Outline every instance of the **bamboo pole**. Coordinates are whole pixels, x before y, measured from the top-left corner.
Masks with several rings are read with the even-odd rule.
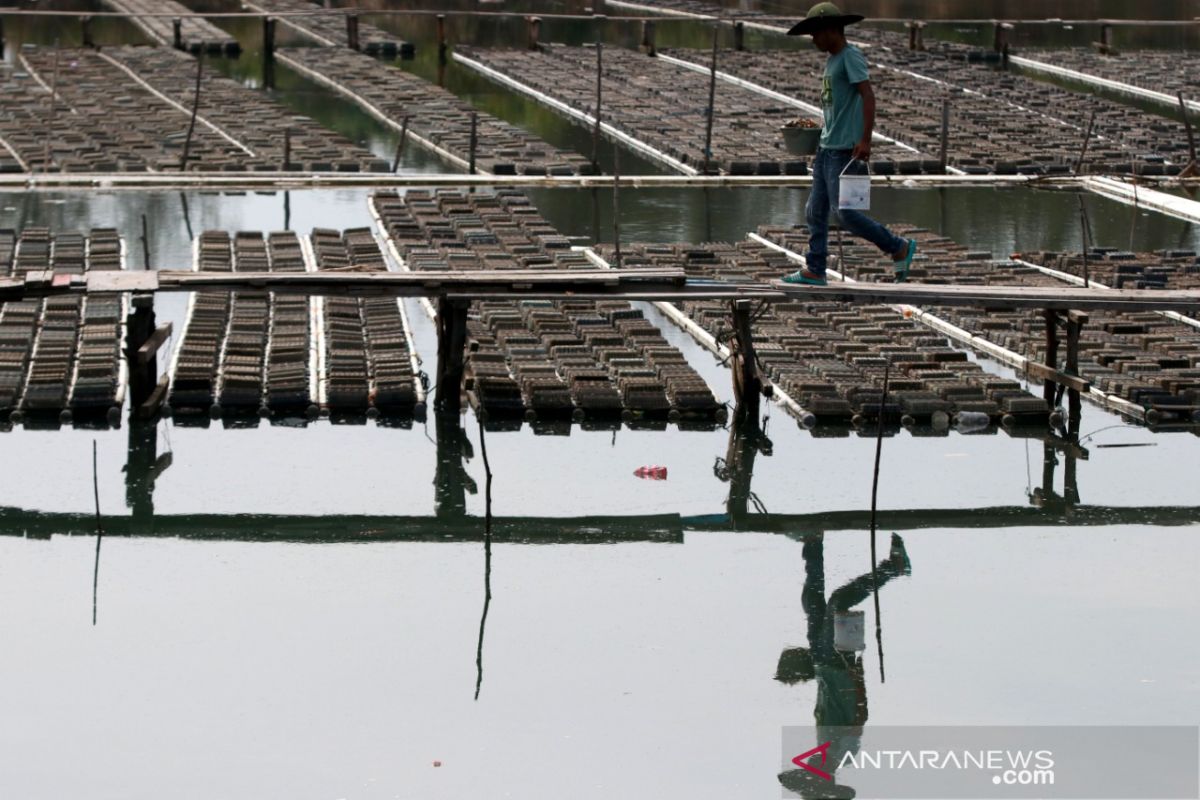
[[[595,172],[600,173],[598,160],[599,155],[601,128],[602,96],[602,86],[603,64],[602,60],[603,46],[598,40],[596,45],[596,61],[597,65],[595,121],[593,132],[592,165]]]
[[[203,64],[203,53],[196,55],[197,64],[193,103],[190,121],[185,141],[180,164],[180,171],[185,172],[186,168],[200,103],[201,87]]]
[[[720,27],[714,25],[709,90],[706,117],[706,125],[703,174],[711,174],[712,154],[711,144],[714,119],[715,92],[717,77],[717,62]]]
[[[619,192],[620,171],[619,158],[619,149],[614,147],[613,154],[613,223],[614,245],[614,266],[618,269],[622,269],[622,263],[620,227]]]
[[[402,121],[400,136],[397,146],[392,166],[392,173],[398,172],[405,147],[410,117],[409,115],[405,115]]]
[[[54,56],[51,90],[51,103],[47,126],[46,139],[44,147],[43,164],[43,173],[48,172],[50,164],[51,144],[54,133],[54,127],[57,110],[57,83],[59,71],[60,52],[58,40],[56,38],[54,48],[55,58]]]

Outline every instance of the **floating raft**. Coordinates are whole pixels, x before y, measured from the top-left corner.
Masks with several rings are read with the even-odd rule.
[[[969,174],[1069,175],[1074,171],[1091,108],[1096,108],[1097,120],[1087,157],[1090,170],[1117,173],[1157,174],[1168,159],[1186,161],[1186,134],[1182,126],[1165,120],[1149,120],[1121,105],[1086,97],[1053,86],[1007,74],[1000,77],[987,66],[969,66],[934,54],[895,49],[872,48],[869,53],[877,99],[877,129],[921,151],[898,160],[872,154],[872,169],[879,174],[915,174],[938,170],[944,98],[950,101],[947,147],[948,165]],[[754,52],[728,50],[719,54],[720,69],[734,77],[795,98],[817,100],[825,56],[810,50]],[[699,50],[667,50],[662,53],[707,69],[710,55]],[[1030,118],[1043,120],[1037,137],[1029,137]]]
[[[0,136],[30,170],[76,172],[179,172],[194,99],[196,61],[186,54],[169,48],[118,47],[97,51],[85,49],[59,51],[25,47],[19,59],[30,75],[0,71],[7,80],[0,88]],[[234,81],[205,68],[202,79],[200,110],[189,150],[188,169],[200,171],[298,171],[385,172],[390,165],[355,144]],[[52,103],[50,87],[55,86],[57,99]]]
[[[107,9],[129,15],[129,20],[156,44],[163,46],[173,46],[175,42],[174,31],[174,21],[169,15],[178,14],[183,48],[193,53],[222,53],[233,56],[239,55],[241,49],[237,40],[225,31],[204,19],[195,17],[190,9],[174,0],[102,0],[102,5]],[[157,16],[139,16],[145,14]]]
[[[663,338],[662,333],[623,299],[605,300],[492,300],[473,303],[469,311],[466,386],[470,403],[490,419],[574,420],[587,422],[692,420],[710,422],[724,417],[724,408],[680,352]],[[411,191],[404,195],[376,194],[370,202],[393,256],[406,270],[433,275],[445,271],[487,271],[544,270],[551,272],[592,270],[592,264],[542,218],[525,194],[515,191],[469,194],[454,191],[430,192]]]
[[[603,130],[609,138],[630,146],[681,173],[703,171],[709,84],[708,76],[631,51],[611,48],[604,50]],[[545,45],[539,51],[457,48],[453,58],[488,77],[532,97],[567,116],[587,124],[594,124],[596,89],[596,53],[594,48]],[[712,139],[712,161],[727,175],[804,175],[809,171],[806,159],[785,152],[779,128],[798,113],[793,106],[726,82],[717,82]],[[909,152],[893,145],[880,145],[879,156],[887,158]]]
[[[278,61],[308,78],[331,88],[350,99],[372,116],[458,167],[465,168],[469,165],[472,115],[476,116],[476,167],[478,171],[495,175],[570,175],[591,173],[591,164],[580,155],[558,149],[536,136],[484,112],[479,112],[452,93],[412,74],[352,51],[326,48],[289,48],[276,51]]]
[[[1173,111],[1179,109],[1177,93],[1183,92],[1188,110],[1200,113],[1200,102],[1186,96],[1195,92],[1196,85],[1195,76],[1200,73],[1200,58],[1189,52],[1153,50],[1121,51],[1115,54],[1101,53],[1092,48],[1074,48],[1065,50],[1021,50],[1020,54],[1010,58],[1010,62],[1030,72],[1066,79],[1143,100],[1152,100]]]
[[[417,378],[417,362],[402,306],[397,298],[311,297],[262,291],[196,293],[191,296],[181,344],[173,362],[169,406],[179,420],[224,416],[236,425],[260,415],[285,424],[298,422],[325,409],[340,419],[382,415],[409,419],[423,410],[424,392]],[[290,232],[262,233],[208,231],[195,241],[195,268],[205,272],[311,273],[318,270],[361,271],[384,270],[383,256],[369,229],[345,232],[315,230],[310,241]]]
[[[349,44],[345,13],[330,13],[328,9],[303,0],[243,0],[242,6],[254,12],[286,15],[278,18],[279,23],[321,46],[347,48]],[[411,57],[415,51],[413,45],[375,26],[359,22],[358,35],[361,50],[370,55],[397,56]],[[302,16],[305,12],[314,12],[312,16]]]
[[[6,423],[24,420],[27,425],[71,422],[88,426],[118,424],[127,378],[122,356],[127,305],[124,295],[92,296],[58,296],[0,304],[0,418]],[[27,228],[18,236],[11,231],[0,231],[0,275],[17,277],[49,268],[66,275],[121,270],[124,263],[123,244],[114,229],[94,229],[88,234],[51,234],[46,228]]]
[[[940,414],[942,431],[953,416],[963,412],[980,412],[997,421],[1008,415],[1015,422],[1045,425],[1050,411],[1044,400],[1032,395],[1017,382],[987,373],[963,351],[952,347],[947,339],[888,307],[852,306],[838,302],[797,300],[773,303],[757,312],[754,319],[755,349],[760,366],[768,378],[787,395],[784,405],[814,430],[879,417],[885,366],[891,364],[889,396],[882,410],[885,421],[895,423],[908,416],[912,424],[929,428]],[[623,267],[629,269],[682,265],[692,279],[769,283],[796,267],[784,254],[751,240],[734,245],[636,245],[623,248]],[[711,348],[730,337],[728,304],[694,300],[677,305],[693,326],[683,326]],[[599,251],[611,257],[609,247]]]
[[[1200,330],[1148,309],[1129,312],[1104,310],[1101,304],[1083,327],[1080,343],[1080,376],[1092,385],[1086,396],[1109,408],[1140,419],[1193,423],[1200,408]],[[988,251],[974,251],[945,238],[917,229],[901,231],[920,240],[918,255],[910,274],[910,282],[935,285],[949,284],[946,291],[979,287],[1028,287],[1033,294],[1066,297],[1065,281],[1031,264],[996,260]],[[1025,360],[1046,363],[1044,317],[1040,311],[1005,308],[998,303],[989,310],[931,305],[921,308],[966,333],[974,350],[984,344],[986,356],[998,357],[989,344]],[[891,281],[891,265],[870,246],[853,240],[844,246],[843,273],[861,282]],[[798,254],[808,234],[798,228],[761,228],[760,236]],[[1181,256],[1179,267],[1184,276],[1194,275],[1194,263]],[[1164,307],[1170,292],[1162,292]],[[914,318],[925,320],[923,314],[913,313]]]

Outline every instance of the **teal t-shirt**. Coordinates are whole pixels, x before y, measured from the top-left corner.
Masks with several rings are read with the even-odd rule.
[[[824,123],[820,144],[821,148],[846,150],[851,149],[861,140],[864,130],[862,98],[855,85],[868,80],[868,66],[865,55],[856,47],[848,43],[840,52],[828,58],[822,85],[822,102]]]

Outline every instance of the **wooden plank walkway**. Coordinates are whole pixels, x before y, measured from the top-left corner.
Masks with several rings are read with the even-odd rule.
[[[313,295],[385,295],[414,297],[491,298],[519,299],[575,297],[617,297],[653,300],[725,299],[785,300],[797,297],[862,305],[935,305],[1009,309],[1145,311],[1200,312],[1200,291],[1186,291],[1014,286],[962,286],[935,284],[832,283],[821,287],[775,282],[768,287],[755,283],[688,280],[681,269],[649,269],[619,272],[605,269],[551,270],[524,269],[496,271],[337,273],[212,272],[184,270],[76,275],[51,271],[32,271],[21,277],[0,277],[0,302],[60,294],[96,294],[134,292],[217,292],[255,290]]]
[[[1183,313],[1200,311],[1200,291],[1134,290],[1124,289],[1118,290],[1076,287],[988,286],[961,286],[934,284],[831,283],[823,287],[794,285],[776,281],[772,287],[790,296],[801,296],[806,299],[845,302],[856,304],[917,305],[955,306],[1014,309],[1071,310],[1104,310],[1130,312],[1170,310]]]

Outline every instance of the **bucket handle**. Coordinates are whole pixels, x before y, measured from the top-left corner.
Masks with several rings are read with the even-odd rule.
[[[849,166],[857,161],[862,161],[867,167],[867,176],[871,176],[870,166],[870,162],[862,160],[863,159],[852,158],[846,165],[843,169],[839,174],[839,178],[844,176],[846,170]]]

